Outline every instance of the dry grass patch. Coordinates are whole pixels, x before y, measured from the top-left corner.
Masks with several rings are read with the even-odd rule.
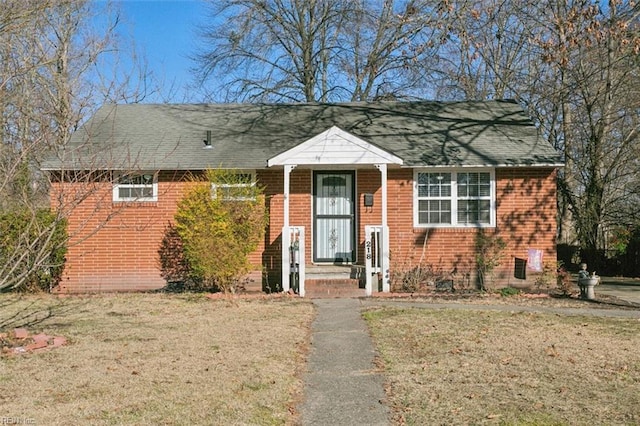
[[[264,425],[293,423],[296,419],[292,412],[302,388],[297,369],[303,364],[313,310],[311,303],[289,299],[273,299],[236,302],[212,301],[201,295],[130,294],[57,299],[53,297],[0,295],[0,330],[5,331],[25,325],[32,331],[68,337],[69,345],[43,353],[0,358],[0,418],[32,419],[38,424],[259,424]]]
[[[620,319],[554,315],[550,314],[473,311],[380,308],[367,311],[365,317],[371,329],[387,378],[387,393],[397,423],[414,425],[459,424],[561,425],[589,425],[640,424],[640,321],[636,319]]]
[[[577,295],[570,297],[555,296],[543,293],[535,294],[529,294],[523,293],[518,295],[504,296],[496,292],[481,293],[477,292],[461,293],[424,294],[408,294],[403,297],[384,297],[385,300],[400,300],[406,303],[430,303],[445,304],[449,303],[471,305],[500,305],[523,306],[538,308],[560,308],[593,309],[615,309],[636,310],[640,309],[640,304],[626,301],[616,297],[596,294],[596,300],[590,301],[580,299]]]

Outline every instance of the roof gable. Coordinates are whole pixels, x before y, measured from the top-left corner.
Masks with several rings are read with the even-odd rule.
[[[351,165],[364,164],[403,164],[402,159],[363,140],[335,126],[333,126],[327,130],[286,151],[279,154],[267,160],[267,166],[308,164],[306,165],[324,165],[347,164]]]

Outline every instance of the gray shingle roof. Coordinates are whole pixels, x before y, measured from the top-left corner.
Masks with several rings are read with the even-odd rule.
[[[562,158],[539,134],[529,118],[517,104],[511,101],[449,102],[419,101],[329,104],[143,104],[105,105],[73,136],[63,158],[53,159],[44,164],[44,169],[132,169],[198,170],[214,167],[256,169],[264,168],[269,158],[288,150],[335,125],[348,132],[403,159],[405,166],[451,166],[560,165]],[[212,131],[212,149],[203,149],[207,129]]]

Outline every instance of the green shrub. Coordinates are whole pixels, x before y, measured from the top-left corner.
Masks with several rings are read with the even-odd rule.
[[[59,284],[64,269],[67,246],[67,225],[66,220],[59,218],[55,213],[48,209],[42,209],[32,212],[27,210],[7,212],[0,214],[0,290],[49,291]]]
[[[226,170],[210,170],[205,173],[205,178],[195,185],[178,204],[178,210],[175,216],[175,231],[180,240],[180,244],[175,243],[175,249],[181,253],[186,263],[186,271],[178,263],[170,272],[168,267],[163,273],[167,277],[174,273],[184,278],[185,271],[189,282],[203,288],[216,288],[222,291],[234,293],[242,283],[242,279],[251,268],[248,257],[257,247],[264,235],[267,222],[267,217],[262,189],[246,180],[246,175]]]
[[[512,287],[504,287],[506,288],[501,288],[499,291],[502,297],[507,297],[517,295],[520,293],[520,290]]]

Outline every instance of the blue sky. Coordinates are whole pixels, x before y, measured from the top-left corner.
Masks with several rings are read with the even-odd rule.
[[[189,69],[193,64],[187,56],[194,53],[197,41],[196,32],[197,26],[205,20],[206,2],[198,0],[116,0],[123,13],[120,31],[133,37],[137,50],[146,57],[149,70],[153,71],[154,76],[159,79],[166,91],[173,83],[176,92],[168,101],[181,102],[186,94],[186,85],[192,81]]]

